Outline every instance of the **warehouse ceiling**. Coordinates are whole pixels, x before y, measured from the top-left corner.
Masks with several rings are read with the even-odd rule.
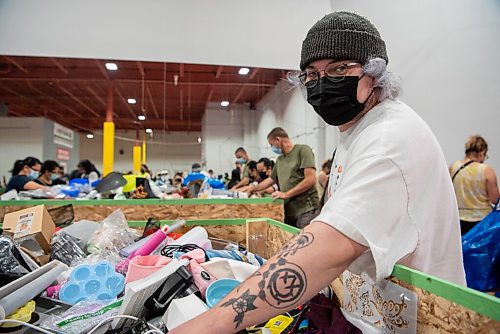
[[[230,109],[234,104],[246,104],[252,109],[262,98],[285,74],[286,70],[250,68],[247,75],[239,75],[240,67],[231,66],[149,62],[139,61],[118,61],[94,59],[57,58],[49,57],[28,57],[0,56],[0,103],[6,103],[8,107],[8,115],[14,117],[46,117],[72,129],[84,132],[102,128],[106,112],[108,86],[112,85],[114,89],[114,119],[117,129],[127,129],[146,128],[169,131],[200,131],[202,117],[208,103],[213,102],[220,106],[221,101],[228,101],[230,106],[220,107],[221,111]],[[110,70],[106,68],[106,63],[115,63],[118,69]],[[143,115],[147,118],[143,121],[138,120],[139,115]],[[135,99],[135,104],[128,103],[128,99]]]

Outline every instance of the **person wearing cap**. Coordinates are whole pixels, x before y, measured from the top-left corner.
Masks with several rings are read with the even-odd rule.
[[[460,285],[465,285],[457,204],[444,157],[438,142],[428,126],[410,107],[397,99],[400,87],[394,75],[387,71],[388,57],[385,44],[375,26],[365,18],[351,12],[335,12],[325,16],[310,29],[302,45],[299,78],[307,92],[307,100],[328,125],[337,126],[340,131],[340,138],[332,164],[325,204],[317,217],[252,276],[229,294],[215,307],[191,321],[175,329],[169,333],[232,333],[254,324],[263,322],[309,300],[334,279],[342,274],[357,274],[356,291],[377,291],[385,286],[384,278],[388,277],[397,263]],[[364,332],[381,333],[384,329],[371,324],[368,320],[343,309],[344,316]],[[340,297],[342,305],[348,305],[353,296],[347,293]],[[349,286],[350,279],[343,279],[344,291],[354,291]]]

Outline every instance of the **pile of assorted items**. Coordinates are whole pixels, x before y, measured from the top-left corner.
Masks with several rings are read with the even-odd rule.
[[[18,192],[14,189],[0,196],[1,200],[55,199],[63,199],[67,198],[72,199],[86,200],[97,199],[109,199],[122,200],[130,198],[133,199],[146,199],[150,198],[165,199],[200,198],[248,198],[247,193],[235,192],[224,189],[224,185],[221,181],[207,178],[194,181],[186,185],[179,184],[175,186],[164,183],[162,179],[155,181],[133,175],[126,175],[117,172],[113,172],[100,179],[91,180],[78,178],[70,180],[68,185],[57,185],[47,188],[47,190],[41,189]]]
[[[121,210],[117,210],[101,222],[80,221],[60,229],[56,228],[44,205],[5,214],[3,225],[3,235],[0,239],[0,332],[21,333],[30,326],[43,333],[165,333],[217,304],[221,299],[264,264],[265,260],[232,242],[211,238],[203,227],[195,226],[183,234],[173,233],[186,230],[184,221],[178,220],[167,226],[149,219],[142,234],[137,230],[130,228]],[[303,319],[303,309],[293,311],[247,331],[254,333],[265,327],[276,333],[299,326]]]

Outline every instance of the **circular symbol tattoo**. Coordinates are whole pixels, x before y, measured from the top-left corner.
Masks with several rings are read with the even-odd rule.
[[[267,288],[269,295],[266,294],[266,302],[272,306],[278,308],[286,308],[293,305],[298,302],[305,292],[306,288],[306,283],[305,274],[301,268],[289,262],[286,267],[278,269],[271,274],[268,281]]]

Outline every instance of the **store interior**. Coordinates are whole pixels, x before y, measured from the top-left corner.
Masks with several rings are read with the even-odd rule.
[[[500,279],[499,275],[500,209],[496,171],[500,170],[498,95],[500,84],[500,5],[498,1],[392,1],[330,0],[184,1],[0,0],[0,253],[0,333],[202,333],[272,333],[500,333]],[[348,139],[363,132],[328,123],[311,101],[312,85],[300,81],[311,67],[300,68],[309,31],[331,13],[357,13],[376,27],[387,51],[387,72],[402,90],[397,99],[412,109],[421,123],[395,139],[413,146],[387,159],[397,168],[402,187],[392,187],[390,167],[355,160],[357,140]],[[347,254],[335,275],[318,260],[335,257],[335,252]],[[301,159],[290,172],[284,166],[299,146]],[[351,118],[360,125],[371,107],[371,92],[361,106],[367,113]],[[380,224],[380,230],[358,227],[357,217]],[[455,277],[440,276],[447,265],[461,270]],[[348,166],[357,171],[364,162],[366,168],[351,180]],[[416,246],[403,256],[393,254],[412,243]],[[360,72],[354,94],[358,95],[365,72]],[[312,67],[319,76],[328,77],[327,68]],[[418,259],[418,247],[427,248],[430,254]],[[313,62],[327,58],[345,62],[352,58],[314,57]],[[419,222],[420,217],[438,217],[440,221]],[[381,278],[382,264],[395,258]],[[317,226],[334,227],[335,236]],[[344,47],[363,48],[365,44],[357,42]],[[474,190],[463,190],[474,182],[480,185]],[[387,228],[384,224],[395,216],[396,223]],[[313,255],[312,250],[327,252],[324,257]],[[471,153],[471,142],[482,147]],[[480,209],[469,207],[480,200]],[[390,196],[401,189],[404,196]],[[371,179],[365,175],[380,172]],[[400,207],[407,208],[391,216]]]

